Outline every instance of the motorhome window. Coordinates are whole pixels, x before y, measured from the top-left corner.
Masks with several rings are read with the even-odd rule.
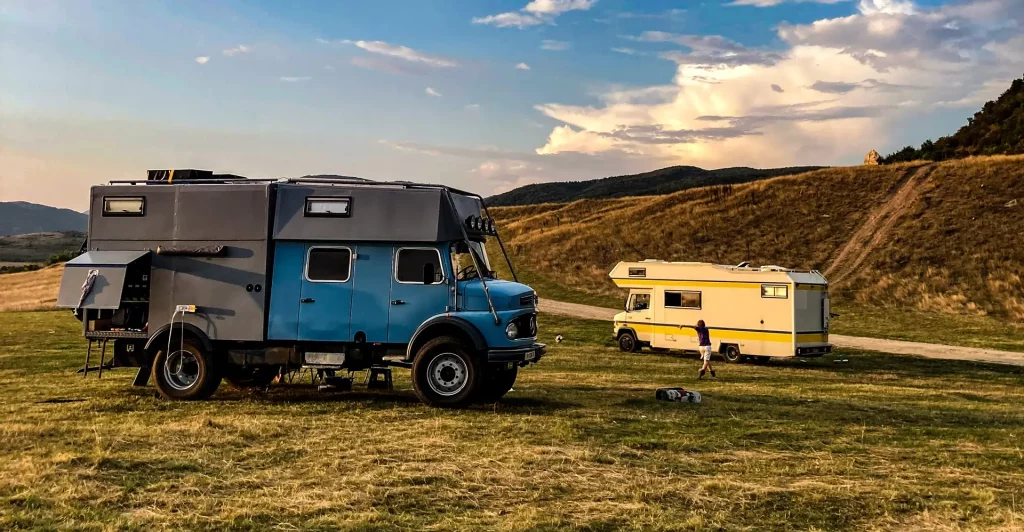
[[[628,277],[646,277],[646,268],[629,268],[628,273]]]
[[[351,198],[347,197],[335,198],[316,198],[311,197],[306,198],[305,211],[305,216],[320,217],[349,217],[351,212]]]
[[[144,216],[145,212],[145,197],[103,197],[103,216]]]
[[[351,267],[351,251],[347,248],[325,247],[314,247],[309,250],[306,267],[306,277],[309,281],[320,282],[345,282],[349,280]]]
[[[701,292],[695,291],[665,291],[664,306],[668,308],[701,309],[702,297]]]
[[[639,311],[646,310],[650,308],[650,294],[634,294],[630,306],[630,311]]]
[[[788,298],[788,285],[762,285],[761,288],[763,298],[777,298],[784,299]]]
[[[442,270],[440,252],[433,248],[405,248],[398,251],[396,270],[396,278],[399,283],[406,283],[425,284],[424,272],[428,270],[428,265],[432,265],[434,274],[433,280],[430,284],[441,284],[444,275]]]

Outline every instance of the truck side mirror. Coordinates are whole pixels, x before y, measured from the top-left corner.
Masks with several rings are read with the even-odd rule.
[[[435,274],[435,267],[433,263],[425,263],[423,270],[423,284],[427,285],[434,284],[437,280]]]

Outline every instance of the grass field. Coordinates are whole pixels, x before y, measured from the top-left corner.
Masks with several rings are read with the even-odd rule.
[[[523,371],[515,388],[502,403],[460,411],[431,410],[414,400],[406,372],[396,372],[396,391],[321,394],[304,387],[285,387],[252,396],[224,387],[207,403],[174,403],[155,399],[151,388],[130,388],[133,370],[106,372],[102,380],[74,374],[85,353],[76,322],[63,312],[0,313],[0,530],[392,530],[559,530],[758,530],[1021,530],[1024,525],[1024,381],[1021,368],[849,352],[850,363],[837,365],[831,359],[720,367],[718,381],[695,382],[696,360],[680,356],[620,353],[608,345],[608,324],[542,317],[542,341],[561,333],[567,338],[538,365]],[[655,402],[655,387],[678,385],[702,391],[706,400],[700,405]]]

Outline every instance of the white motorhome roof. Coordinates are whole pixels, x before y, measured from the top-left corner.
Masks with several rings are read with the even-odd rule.
[[[619,262],[609,274],[618,286],[625,287],[636,285],[650,286],[658,281],[698,281],[721,282],[748,282],[757,283],[772,282],[820,285],[827,285],[827,281],[819,271],[797,270],[772,265],[756,267],[750,266],[735,266],[696,262],[672,262],[649,259],[637,262]]]

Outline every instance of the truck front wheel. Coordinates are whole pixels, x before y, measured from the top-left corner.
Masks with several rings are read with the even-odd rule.
[[[636,352],[639,348],[639,343],[633,333],[627,330],[621,333],[618,339],[620,350],[623,352],[631,353]]]
[[[152,376],[157,390],[165,399],[182,400],[201,400],[209,398],[217,389],[221,381],[221,376],[209,355],[190,339],[176,341],[172,340],[170,350],[162,349],[157,353],[152,366]]]
[[[518,371],[518,367],[514,365],[510,369],[503,365],[490,365],[485,372],[480,391],[480,401],[486,403],[492,403],[499,400],[512,389],[516,380]]]
[[[483,371],[480,364],[456,337],[440,337],[429,341],[420,348],[415,357],[412,369],[413,388],[421,401],[432,406],[452,408],[464,407],[471,403],[480,386]]]

